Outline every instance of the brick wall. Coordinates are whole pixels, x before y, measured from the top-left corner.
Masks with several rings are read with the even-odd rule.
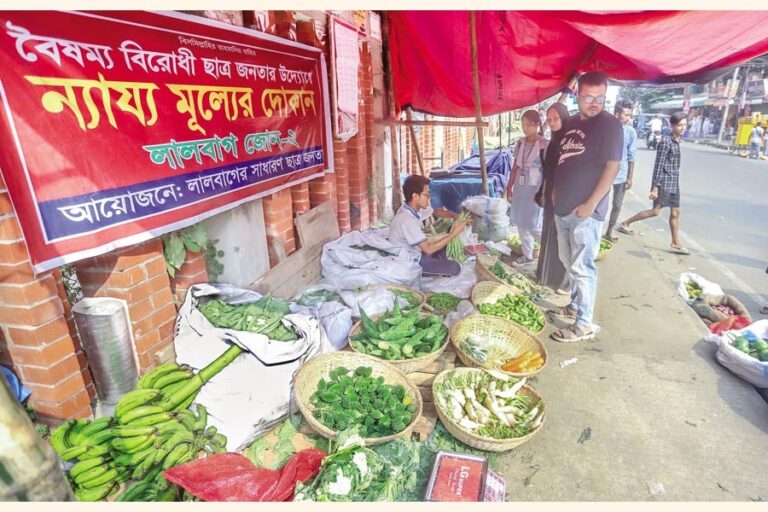
[[[194,284],[205,283],[209,281],[204,252],[196,253],[187,252],[184,262],[180,268],[175,272],[174,277],[170,279],[172,293],[176,300],[177,305],[183,303],[189,288]]]

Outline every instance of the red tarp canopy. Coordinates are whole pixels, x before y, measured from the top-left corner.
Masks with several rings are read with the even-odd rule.
[[[597,69],[617,80],[659,83],[709,81],[733,66],[768,52],[768,38],[760,27],[768,27],[768,11],[650,11],[636,12],[536,11],[476,11],[477,37],[482,114],[490,115],[534,104],[555,94],[568,85],[574,73]],[[395,99],[398,110],[408,106],[420,112],[451,117],[471,117],[475,115],[470,44],[469,11],[392,11],[387,14],[390,20],[390,42]]]

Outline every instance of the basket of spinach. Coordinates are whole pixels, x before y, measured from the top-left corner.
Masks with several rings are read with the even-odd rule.
[[[335,440],[338,432],[355,427],[365,439],[366,445],[377,445],[397,438],[409,436],[422,412],[422,399],[418,390],[401,371],[386,362],[361,354],[349,352],[336,352],[315,357],[303,365],[295,378],[294,387],[297,405],[311,428],[324,437]]]

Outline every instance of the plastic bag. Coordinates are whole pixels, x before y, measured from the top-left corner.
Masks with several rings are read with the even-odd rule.
[[[460,298],[469,298],[474,287],[477,283],[477,276],[475,270],[476,260],[474,258],[468,260],[462,265],[460,273],[456,276],[446,277],[422,277],[422,287],[423,291],[436,292],[444,292],[451,293]]]
[[[747,327],[737,331],[730,331],[717,335],[710,335],[705,338],[705,341],[716,342],[718,346],[717,358],[718,362],[735,374],[758,388],[768,388],[768,362],[762,362],[742,352],[731,345],[731,338],[741,336],[768,339],[768,320],[760,320]]]
[[[690,281],[694,281],[702,290],[702,294],[715,295],[724,295],[722,288],[717,284],[708,280],[697,274],[685,272],[680,275],[678,289],[678,293],[689,305],[696,299],[689,296],[686,285]]]
[[[728,331],[745,328],[750,325],[750,320],[748,317],[740,316],[732,316],[714,323],[709,326],[709,330],[715,334],[721,334]]]
[[[297,482],[305,483],[318,474],[321,463],[327,453],[316,449],[306,449],[294,454],[280,470],[273,470],[255,467],[245,456],[235,453],[217,454],[169,469],[162,474],[167,480],[183,488],[193,495],[205,501],[234,502],[283,502],[292,500]]]
[[[361,307],[368,316],[378,315],[394,308],[395,300],[397,300],[400,307],[408,306],[408,302],[404,299],[397,296],[384,286],[377,286],[360,292],[348,291],[342,292],[342,297],[345,303],[351,308],[353,317],[359,318],[359,311]]]
[[[472,303],[466,300],[462,300],[457,306],[456,310],[448,314],[445,318],[443,324],[450,329],[455,323],[462,319],[475,313],[476,313],[476,310]]]
[[[492,198],[485,196],[474,196],[464,200],[460,206],[473,214],[473,230],[482,241],[498,241],[506,239],[509,222],[508,210],[510,205],[504,198]]]
[[[311,308],[295,304],[291,304],[291,311],[295,313],[299,313],[317,318],[320,322],[329,341],[335,350],[341,350],[348,344],[348,336],[353,324],[352,319],[352,310],[340,302],[332,302],[326,302],[317,307]]]
[[[31,391],[22,385],[20,381],[12,371],[4,366],[0,366],[0,375],[4,376],[4,377],[8,383],[12,396],[14,396],[18,402],[22,403],[29,398]]]

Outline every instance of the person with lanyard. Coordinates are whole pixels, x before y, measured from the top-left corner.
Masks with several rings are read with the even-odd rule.
[[[429,179],[423,176],[411,175],[405,181],[403,188],[405,203],[399,208],[394,217],[389,230],[389,240],[392,244],[407,249],[411,259],[421,265],[423,275],[452,276],[458,275],[461,270],[460,264],[455,261],[448,259],[445,249],[449,242],[460,235],[468,223],[458,221],[458,215],[443,209],[433,210],[430,205]],[[433,213],[438,216],[454,218],[454,223],[449,233],[439,238],[428,241],[423,231],[423,224]]]
[[[536,273],[539,284],[555,289],[559,295],[570,295],[570,286],[567,279],[566,270],[559,256],[554,207],[552,196],[554,174],[560,155],[560,141],[565,131],[569,115],[567,107],[563,103],[557,102],[547,109],[547,123],[551,131],[552,137],[547,147],[543,164],[543,181],[540,189],[535,198],[536,202],[543,208],[543,218],[541,248]]]
[[[522,255],[515,261],[516,265],[532,264],[535,242],[541,239],[543,211],[535,199],[543,180],[543,156],[549,142],[541,134],[541,123],[539,115],[535,110],[528,110],[522,115],[522,127],[525,137],[519,141],[515,150],[515,158],[509,181],[505,193],[505,197],[511,197],[511,210],[510,221],[517,226],[521,244]]]

